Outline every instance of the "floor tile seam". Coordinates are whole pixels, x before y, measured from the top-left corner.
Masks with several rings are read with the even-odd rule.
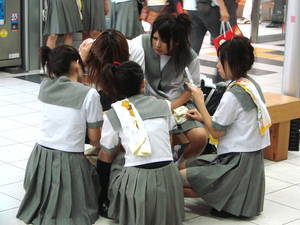
[[[18,180],[20,181],[16,181],[6,184],[4,184],[0,185],[0,187],[11,185],[16,184],[22,182],[22,187],[23,185],[23,180]]]
[[[11,185],[22,182],[25,180],[23,179],[21,180],[15,181],[10,183],[2,184],[0,184],[0,188],[4,186]],[[23,185],[23,184],[22,183],[22,185]]]
[[[274,200],[268,199],[266,195],[265,198],[265,200],[267,200],[280,205],[283,206],[293,209],[299,211],[299,215],[300,213],[300,208],[296,208],[292,206],[285,204],[282,203]]]
[[[31,141],[35,140],[36,139],[28,140],[27,140],[23,142],[18,141],[2,136],[1,135],[2,131],[0,134],[0,138],[6,139],[15,143],[11,144],[5,145],[0,145],[0,147],[5,147],[9,145],[19,144]]]
[[[12,164],[13,163],[20,162],[21,161],[28,160],[29,159],[29,155],[28,158],[19,159],[15,161],[3,161],[3,160],[1,161],[5,164],[8,164],[15,167],[22,169],[24,168],[21,168]]]
[[[292,182],[280,179],[277,178],[272,176],[266,175],[264,176],[280,181],[288,184],[295,185],[296,185],[296,183],[292,183]]]
[[[15,121],[13,122],[18,122],[18,123],[26,125],[26,127],[29,126],[33,126],[27,123],[25,123],[21,121],[14,119],[15,116],[22,116],[20,115],[27,116],[25,115],[29,116],[30,114],[34,114],[32,113],[28,113],[24,114],[10,116],[6,116],[6,118],[10,118],[8,119]],[[38,112],[33,112],[36,113]]]
[[[16,129],[22,129],[30,127],[37,128],[39,128],[39,123],[35,124],[31,124],[23,122],[18,121],[20,120],[15,120],[12,118],[8,118],[14,121],[15,122],[17,122],[21,124],[22,125],[26,125],[23,127],[24,126],[17,128],[13,128]],[[3,132],[1,131],[0,131],[1,134]]]
[[[21,107],[27,109],[32,109],[27,107],[22,106],[22,104],[18,103],[12,103],[8,105],[11,105],[9,106],[13,105]],[[30,114],[35,112],[33,111],[34,112],[24,113],[26,114]],[[3,107],[8,106],[6,105],[2,105],[4,106],[0,106],[0,108]],[[18,115],[23,115],[21,114],[15,114]],[[10,116],[6,116],[4,117],[8,117]],[[25,102],[28,103],[30,102]]]
[[[289,188],[296,186],[298,186],[298,184],[293,184],[291,185],[287,187],[286,187],[276,190],[266,193],[266,196],[272,194],[276,193],[277,192],[282,191]]]
[[[286,225],[295,221],[300,220],[300,216],[299,218],[295,219],[283,224],[284,225]]]
[[[15,167],[17,169],[22,170],[19,172],[25,172],[25,170],[21,168],[15,166],[9,163],[5,163],[2,165],[6,165]],[[0,166],[2,166],[1,164]],[[13,183],[15,183],[14,181]],[[0,186],[1,186],[1,185],[0,184]]]
[[[0,193],[12,198],[19,201],[20,203],[21,201],[21,199],[19,199],[2,191],[0,191]]]
[[[294,166],[300,167],[300,165],[298,164],[297,164],[287,161],[286,163],[290,164]]]
[[[27,128],[28,126],[28,124],[21,123],[20,124],[25,126],[23,128],[23,126],[15,128],[10,128],[6,129],[6,128],[3,130],[0,129],[0,136],[1,134],[2,133],[10,131],[17,129]]]
[[[19,207],[18,205],[17,207],[13,207],[8,209],[0,210],[0,213],[4,213],[3,212],[15,209],[18,209]],[[17,218],[16,217],[16,219],[17,219]]]

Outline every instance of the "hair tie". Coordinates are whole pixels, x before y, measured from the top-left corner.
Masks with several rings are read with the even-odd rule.
[[[111,64],[116,65],[117,65],[117,66],[121,64],[120,62],[116,61],[115,61]]]

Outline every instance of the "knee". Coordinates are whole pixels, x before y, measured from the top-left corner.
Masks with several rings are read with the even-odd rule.
[[[189,138],[189,140],[191,144],[199,147],[203,147],[206,146],[208,138],[208,135],[205,129],[203,128],[199,128],[194,132],[193,133],[193,134],[188,136]]]

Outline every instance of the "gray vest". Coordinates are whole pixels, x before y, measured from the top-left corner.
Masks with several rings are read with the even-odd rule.
[[[49,104],[67,107],[77,109],[81,108],[87,94],[90,89],[90,87],[83,85],[83,84],[71,81],[67,76],[63,76],[54,79],[46,78],[41,83],[38,99],[42,102]]]
[[[184,90],[184,78],[187,77],[184,70],[178,73],[175,69],[176,68],[174,60],[172,56],[165,66],[161,72],[160,67],[160,56],[155,53],[152,47],[150,38],[150,34],[144,34],[142,37],[142,42],[144,51],[145,59],[145,78],[147,82],[145,93],[147,95],[151,95],[155,96],[159,98],[165,98],[171,100],[173,100],[175,96],[179,97]],[[192,57],[193,61],[198,55],[191,49]]]
[[[128,98],[130,102],[132,102],[142,119],[143,120],[157,118],[162,117],[166,117],[171,116],[170,108],[169,107],[168,103],[164,100],[158,99],[152,96],[136,95],[129,98]],[[114,109],[112,108],[106,112],[106,114],[114,130],[120,130],[121,128],[121,124],[119,119]]]

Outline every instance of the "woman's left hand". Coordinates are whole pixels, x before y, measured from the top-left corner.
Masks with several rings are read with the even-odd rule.
[[[85,64],[88,57],[91,47],[94,41],[95,40],[91,38],[87,38],[89,39],[84,40],[79,47],[79,52],[82,59]]]
[[[194,85],[189,83],[185,83],[190,91],[191,91],[192,97],[193,97],[195,101],[199,101],[199,102],[204,104],[204,99],[205,95],[202,91],[201,89]]]

